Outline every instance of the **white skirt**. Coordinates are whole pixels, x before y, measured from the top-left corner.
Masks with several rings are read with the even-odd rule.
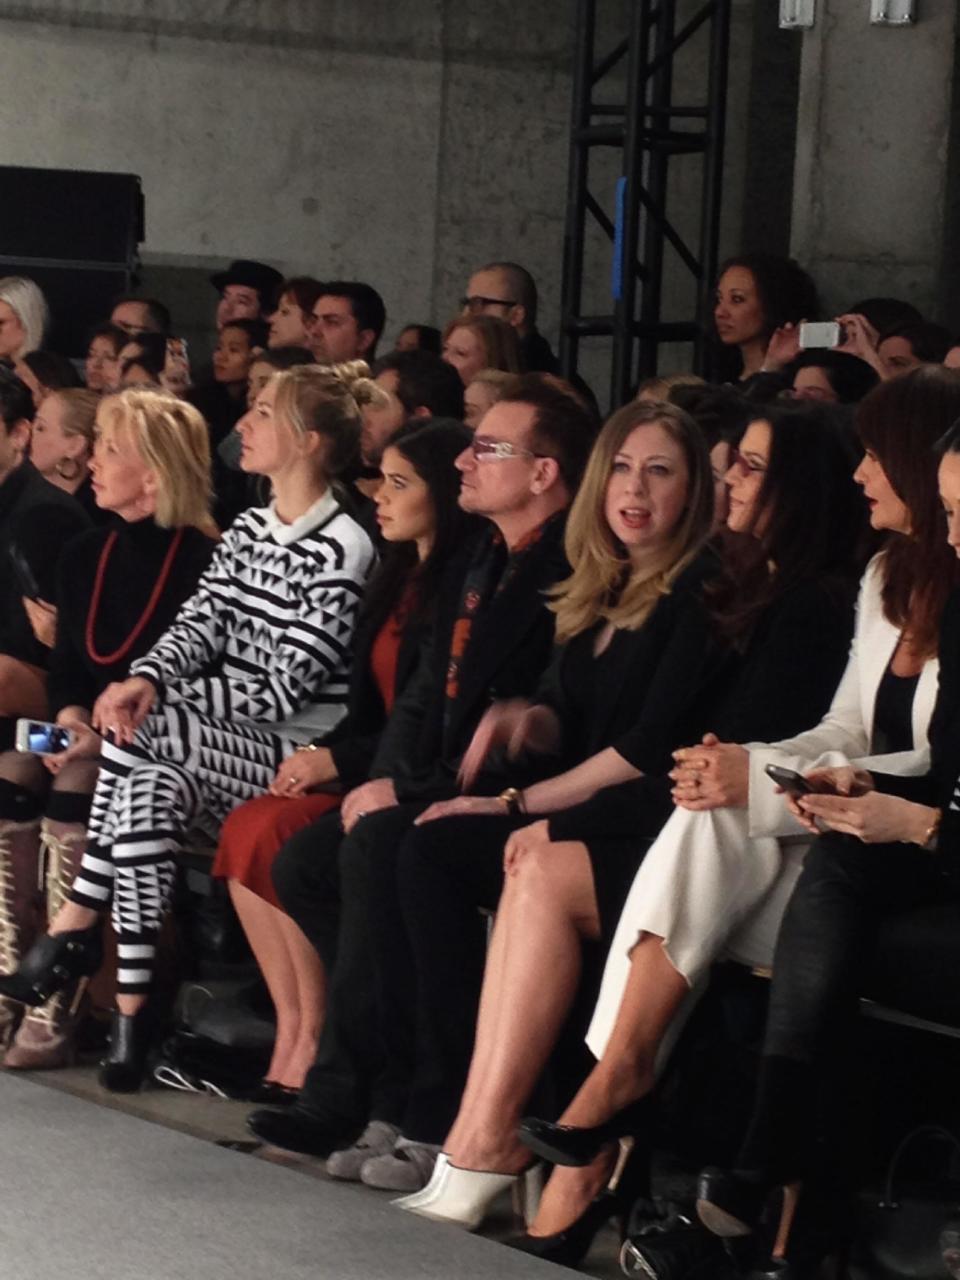
[[[782,917],[802,867],[809,837],[750,837],[748,810],[725,808],[695,813],[677,808],[644,858],[631,887],[610,949],[596,1007],[586,1040],[595,1057],[601,1057],[615,1022],[630,969],[630,956],[639,939],[647,933],[663,938],[666,955],[694,993],[699,990],[710,966],[719,959],[733,959],[753,967],[770,967]],[[684,1008],[687,1013],[695,1001],[687,1001]],[[679,1026],[669,1038],[672,1045]]]

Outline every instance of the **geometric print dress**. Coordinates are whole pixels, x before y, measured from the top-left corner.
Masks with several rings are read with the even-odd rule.
[[[194,594],[149,653],[131,665],[130,675],[149,678],[159,696],[129,746],[104,739],[88,830],[88,845],[70,895],[73,901],[100,911],[110,904],[118,948],[118,989],[125,994],[147,994],[152,983],[157,938],[174,886],[177,855],[194,828],[214,838],[221,823],[235,807],[266,790],[280,762],[297,747],[333,727],[344,711],[356,614],[376,554],[367,535],[329,492],[296,521],[285,525],[270,507],[247,510],[224,535]]]

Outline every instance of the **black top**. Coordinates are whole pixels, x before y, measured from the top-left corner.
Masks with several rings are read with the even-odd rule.
[[[960,796],[957,791],[960,780],[960,591],[954,591],[947,603],[941,624],[939,650],[939,679],[937,700],[931,721],[929,735],[931,761],[929,773],[921,776],[890,775],[871,770],[878,790],[939,808],[943,811],[938,847],[944,860],[944,867],[954,876],[960,875]]]
[[[872,736],[872,754],[881,755],[910,750],[913,746],[912,717],[913,704],[919,680],[919,674],[906,677],[896,675],[889,664],[877,689]]]
[[[800,583],[771,603],[756,626],[744,653],[736,658],[728,654],[713,687],[717,697],[699,696],[691,705],[701,723],[684,726],[685,737],[675,745],[694,745],[708,730],[727,742],[771,742],[795,735],[817,722],[827,711],[845,667],[853,627],[854,593],[831,581],[812,580]],[[585,840],[597,835],[628,835],[637,829],[641,805],[653,801],[669,803],[669,780],[662,760],[654,769],[644,769],[645,778],[600,790],[591,800],[550,817],[550,837],[555,840]],[[681,688],[686,681],[682,669],[676,679]]]
[[[547,372],[555,375],[559,373],[559,364],[548,342],[538,330],[533,329],[518,341],[524,370],[528,372]]]
[[[642,773],[663,773],[670,765],[671,751],[706,731],[730,656],[717,639],[701,594],[704,577],[716,571],[716,558],[706,551],[676,579],[669,594],[659,601],[640,629],[615,631],[606,650],[597,656],[593,651],[605,624],[599,623],[562,645],[536,694],[536,700],[555,709],[563,730],[562,767],[567,768],[610,746]]]
[[[447,672],[453,634],[458,621],[464,579],[486,544],[500,537],[492,527],[473,539],[451,563],[437,596],[436,621],[413,678],[393,708],[371,769],[371,777],[392,777],[400,800],[441,799],[458,794],[456,771],[483,713],[494,700],[532,695],[551,657],[555,617],[546,606],[545,591],[570,573],[563,551],[564,514],[549,518],[534,544],[513,558],[502,545],[495,548],[504,569],[511,568],[504,585],[477,611],[459,670],[458,689],[453,707],[447,705]]]
[[[108,538],[114,532],[118,535],[108,557],[94,627],[93,648],[101,656],[110,656],[124,644],[145,610],[177,531],[158,527],[151,518],[129,523],[116,518],[108,525],[83,533],[69,544],[61,557],[56,602],[58,611],[56,644],[51,657],[48,688],[51,715],[73,704],[90,709],[99,694],[111,682],[125,678],[131,662],[145,654],[173,622],[182,604],[191,596],[214,551],[215,541],[195,528],[183,529],[183,536],[155,610],[129,652],[118,661],[103,665],[94,661],[87,651],[86,629],[98,567]]]
[[[102,525],[109,524],[113,518],[111,513],[98,506],[93,490],[90,476],[88,475],[73,494],[74,499],[78,502],[85,512],[93,525]]]
[[[42,598],[51,601],[55,593],[56,567],[62,547],[90,523],[76,499],[45,480],[29,462],[25,462],[0,483],[0,652],[25,662],[44,667],[50,653],[34,636],[22,604],[23,589],[13,570],[10,547],[17,545],[33,571]]]

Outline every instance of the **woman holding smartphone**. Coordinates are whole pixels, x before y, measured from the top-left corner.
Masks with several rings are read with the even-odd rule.
[[[847,667],[828,713],[809,731],[771,745],[753,744],[748,748],[712,740],[677,753],[674,796],[678,807],[645,858],[631,888],[611,945],[588,1043],[598,1062],[557,1126],[542,1120],[525,1121],[524,1142],[565,1164],[584,1168],[560,1170],[555,1177],[568,1195],[581,1194],[609,1156],[609,1142],[651,1088],[712,963],[723,956],[756,967],[770,967],[782,916],[801,869],[810,836],[792,815],[764,769],[768,763],[805,772],[816,763],[856,761],[906,775],[927,770],[927,733],[936,694],[938,634],[945,601],[958,577],[956,560],[943,538],[930,450],[960,413],[960,384],[951,374],[935,369],[919,371],[881,385],[862,402],[855,421],[866,454],[854,475],[867,497],[872,527],[888,536],[883,549],[870,563],[861,583],[856,630]]]
[[[958,801],[960,790],[960,593],[954,591],[944,610],[940,638],[939,691],[930,733],[930,770],[917,777],[884,772],[882,760],[868,769],[820,767],[807,774],[812,793],[788,800],[792,816],[816,839],[788,906],[776,945],[767,1022],[753,1113],[733,1170],[709,1169],[700,1178],[698,1210],[704,1223],[719,1236],[743,1235],[753,1230],[772,1192],[781,1188],[784,1207],[776,1254],[813,1267],[829,1240],[794,1243],[790,1227],[802,1182],[817,1181],[828,1166],[816,1152],[818,1141],[827,1136],[826,1157],[841,1149],[848,1128],[836,1107],[830,1127],[823,1125],[824,1100],[839,1090],[848,1032],[861,995],[884,999],[873,972],[882,925],[924,909],[960,901]],[[946,539],[953,555],[960,556],[960,423],[940,442],[939,491],[947,518]],[[924,1017],[956,1018],[956,1001],[949,981],[943,993],[929,992],[929,969],[914,976],[918,1005],[899,1005]],[[898,986],[911,984],[900,954]],[[809,1274],[797,1266],[784,1275]]]
[[[10,973],[30,946],[38,923],[38,867],[45,866],[42,915],[53,918],[65,899],[86,844],[86,826],[102,740],[91,726],[92,707],[108,684],[125,676],[131,661],[143,655],[171,623],[210,560],[214,545],[209,507],[209,459],[206,425],[197,411],[166,394],[130,390],[98,402],[90,470],[93,493],[100,511],[111,514],[111,522],[74,538],[61,555],[55,599],[56,636],[49,668],[48,692],[55,723],[70,735],[70,747],[54,754],[3,754],[0,764],[0,969]],[[72,1023],[65,994],[27,1011],[6,997],[0,998],[0,1035],[7,1068],[33,1068],[62,1066],[69,1054]]]
[[[92,973],[98,965],[100,914],[110,906],[118,944],[118,1006],[100,1082],[110,1091],[133,1091],[141,1084],[151,1030],[148,1004],[160,927],[172,892],[177,855],[194,827],[213,834],[234,806],[266,790],[284,756],[334,724],[342,714],[357,606],[375,555],[369,538],[340,506],[330,481],[354,460],[359,443],[360,413],[352,379],[333,368],[299,367],[272,378],[240,423],[243,470],[270,477],[275,497],[270,507],[250,510],[225,534],[195,592],[150,651],[131,665],[129,679],[109,686],[94,705],[93,725],[105,734],[90,821],[88,846],[68,901],[13,975],[0,980],[0,992],[31,1005],[41,1003],[70,978]]]
[[[812,708],[825,708],[842,671],[852,627],[855,546],[863,521],[863,503],[850,478],[852,452],[846,431],[821,410],[782,407],[747,425],[725,478],[730,497],[723,567],[706,589],[703,628],[726,642],[735,656],[699,723],[748,737],[799,727]],[[504,876],[494,936],[489,950],[472,1061],[459,1112],[444,1144],[445,1156],[457,1171],[519,1168],[530,1158],[515,1136],[522,1109],[547,1063],[580,986],[584,948],[593,943],[608,946],[638,865],[671,810],[668,762],[633,782],[604,788],[584,804],[570,804],[559,779],[525,788],[522,796],[530,821],[501,845]],[[586,1209],[613,1171],[605,1153],[575,1189],[559,1175],[551,1183],[526,1248],[555,1261],[575,1262],[594,1234],[624,1201],[625,1186]],[[414,865],[403,867],[407,924],[417,957],[421,1003],[434,988],[424,940],[433,940],[432,967],[440,969],[439,937],[466,926],[453,904],[453,891],[467,876],[440,848],[443,823],[435,823],[438,839]],[[408,1207],[432,1216],[454,1216],[452,1201],[439,1190],[437,1200],[412,1200]],[[677,702],[677,685],[694,674],[681,656],[677,673],[666,694]],[[449,886],[433,922],[415,900],[437,904],[439,884]],[[463,967],[449,940],[444,950],[446,966],[457,971]],[[852,549],[845,564],[837,552],[840,546]],[[479,804],[466,798],[446,806]],[[562,794],[550,804],[550,789]]]

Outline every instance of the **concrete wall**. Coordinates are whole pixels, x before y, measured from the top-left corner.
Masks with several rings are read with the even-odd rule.
[[[804,35],[794,192],[793,253],[815,274],[829,307],[842,307],[859,297],[882,294],[908,298],[931,316],[943,314],[950,283],[943,276],[949,172],[957,144],[952,88],[958,23],[956,0],[923,0],[917,25],[907,28],[870,27],[866,1],[821,0],[816,28]]]
[[[470,267],[490,256],[515,255],[544,281],[546,326],[557,313],[569,92],[567,73],[571,28],[549,0],[514,5],[486,0],[418,0],[399,6],[338,0],[204,5],[161,0],[52,0],[28,5],[0,4],[0,159],[3,163],[132,171],[142,175],[146,202],[145,283],[174,296],[181,328],[202,324],[210,303],[206,273],[234,256],[261,257],[289,271],[369,279],[382,289],[394,328],[409,320],[443,322],[452,315]]]

